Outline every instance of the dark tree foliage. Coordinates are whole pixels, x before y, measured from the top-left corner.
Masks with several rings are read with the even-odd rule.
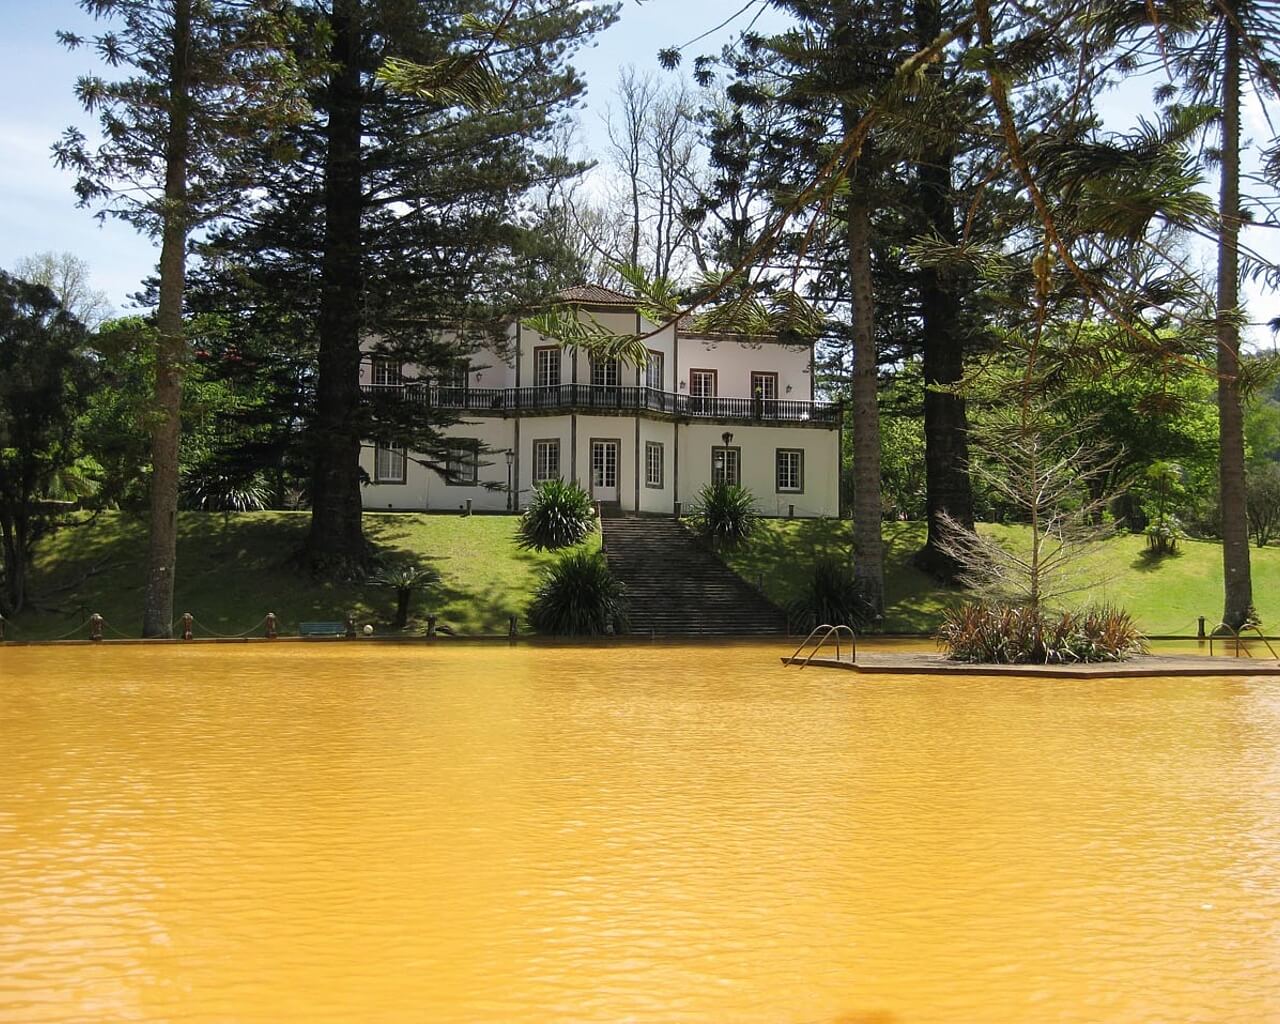
[[[427,465],[444,473],[448,452],[438,429],[448,420],[418,404],[362,399],[358,377],[362,340],[376,340],[377,353],[436,377],[455,369],[485,340],[501,344],[511,314],[555,289],[563,255],[552,234],[538,231],[538,196],[543,191],[582,168],[558,155],[554,142],[584,85],[567,62],[574,51],[615,17],[612,5],[567,5],[549,0],[418,2],[399,0],[337,0],[309,11],[327,30],[329,75],[311,99],[318,116],[289,137],[296,158],[282,168],[265,162],[260,174],[269,198],[247,223],[215,237],[205,251],[209,269],[202,288],[216,305],[233,296],[239,312],[236,334],[267,339],[271,322],[286,319],[290,331],[278,335],[284,349],[299,343],[315,360],[314,403],[307,420],[312,522],[307,555],[313,569],[340,574],[363,571],[369,560],[361,526],[359,455],[362,442],[394,443],[424,454]],[[429,95],[396,91],[377,74],[390,60],[432,67],[481,50],[494,82],[464,104],[448,89]],[[389,76],[403,86],[415,77],[399,73]]]
[[[922,49],[943,56],[941,12],[919,24],[908,3],[830,1],[782,4],[797,19],[794,29],[764,39],[749,33],[721,59],[731,80],[726,93],[732,106],[713,115],[714,166],[718,169],[717,192],[734,213],[721,219],[717,239],[724,257],[760,268],[777,281],[800,287],[831,315],[821,369],[831,390],[848,399],[854,454],[855,569],[874,607],[883,602],[883,551],[880,537],[878,365],[897,363],[919,351],[926,338],[926,377],[931,385],[959,380],[966,338],[958,297],[960,280],[911,266],[907,241],[955,222],[949,162],[928,180],[914,165],[958,144],[949,136],[925,150],[922,141],[939,135],[924,128],[946,112],[928,78],[904,70]],[[964,459],[962,402],[954,396],[929,394],[925,399],[933,449],[931,486],[968,521],[972,516]],[[826,179],[812,202],[763,245],[765,235],[810,183]]]
[[[0,556],[0,613],[9,616],[21,611],[26,602],[28,570],[33,545],[55,514],[66,509],[49,500],[60,474],[70,468],[77,458],[76,425],[92,385],[94,366],[85,353],[85,328],[58,301],[49,289],[16,279],[0,271]]]

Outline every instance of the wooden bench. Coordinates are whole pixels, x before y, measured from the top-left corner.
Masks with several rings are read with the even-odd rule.
[[[321,637],[346,636],[346,625],[342,622],[299,622],[299,636],[304,637]]]

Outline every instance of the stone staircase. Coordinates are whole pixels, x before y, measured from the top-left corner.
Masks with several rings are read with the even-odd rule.
[[[606,556],[613,571],[626,585],[630,599],[632,634],[672,635],[720,634],[733,635],[784,635],[787,627],[786,615],[706,549],[683,524],[664,516],[606,515],[601,521]]]

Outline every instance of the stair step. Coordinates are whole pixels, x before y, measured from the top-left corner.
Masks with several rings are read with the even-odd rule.
[[[605,552],[614,571],[627,588],[631,607],[632,632],[679,635],[712,634],[739,635],[781,635],[786,629],[786,615],[702,545],[681,523],[670,519],[636,517],[623,514],[607,517],[601,524]]]

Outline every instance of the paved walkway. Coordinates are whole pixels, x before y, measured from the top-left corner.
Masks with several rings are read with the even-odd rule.
[[[919,653],[866,653],[859,654],[856,664],[846,658],[816,657],[809,663],[808,668],[836,669],[866,674],[1040,676],[1052,678],[1119,678],[1165,676],[1280,676],[1280,661],[1247,657],[1142,655],[1123,662],[1068,665],[1010,665],[961,663],[948,660],[941,654]],[[782,657],[783,665],[802,664],[803,658]]]

